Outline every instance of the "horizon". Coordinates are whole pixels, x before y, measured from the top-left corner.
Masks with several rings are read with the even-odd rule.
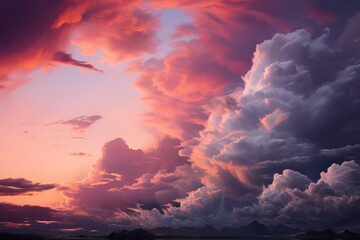
[[[360,1],[323,0],[289,1],[196,0],[178,1],[154,0],[105,0],[101,1],[69,0],[0,0],[0,135],[0,232],[61,235],[86,233],[100,235],[120,229],[153,229],[160,226],[174,228],[212,226],[218,229],[244,226],[255,221],[268,226],[284,225],[290,228],[360,232],[360,27]]]

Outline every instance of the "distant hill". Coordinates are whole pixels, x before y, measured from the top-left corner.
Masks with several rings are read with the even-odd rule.
[[[265,225],[258,222],[259,221],[254,221],[245,226],[237,227],[225,227],[221,229],[217,229],[210,225],[206,225],[200,228],[190,227],[170,228],[172,227],[159,227],[149,230],[153,233],[160,236],[175,236],[182,237],[180,236],[197,237],[231,237],[254,236],[260,236],[277,234],[277,235],[298,233],[302,231],[301,229],[290,228],[284,225],[278,226],[274,232],[270,231]]]
[[[272,234],[277,235],[286,235],[300,233],[304,231],[303,229],[296,228],[292,228],[287,226],[283,224],[280,224],[271,229]]]
[[[173,228],[169,227],[159,227],[148,231],[140,228],[131,231],[125,230],[116,231],[106,236],[102,236],[94,237],[82,235],[78,235],[66,237],[52,237],[33,234],[22,234],[0,233],[0,240],[60,240],[64,239],[71,240],[93,240],[97,239],[124,240],[142,240],[165,239],[181,238],[185,239],[214,238],[244,238],[253,240],[258,239],[276,240],[280,239],[287,240],[360,240],[360,234],[354,233],[346,230],[342,233],[336,233],[329,229],[322,231],[313,230],[294,234],[291,233],[300,229],[291,228],[284,225],[278,225],[270,229],[257,221],[254,221],[247,225],[235,228],[225,227],[221,229],[217,229],[210,225],[205,226],[200,228],[190,227]],[[279,233],[283,231],[283,235]]]
[[[267,227],[263,224],[261,224],[257,221],[254,221],[247,225],[248,226],[243,227],[246,234],[246,235],[251,236],[266,235],[270,235],[271,233]]]
[[[32,240],[45,239],[45,237],[40,235],[34,234],[12,234],[4,232],[3,232],[1,233],[0,234],[0,240],[21,240],[19,239],[26,240]]]
[[[119,232],[114,232],[108,235],[108,238],[113,240],[117,240],[117,239],[121,240],[130,239],[153,239],[157,238],[157,236],[147,231],[140,228],[136,229],[131,231],[123,230]]]
[[[295,238],[301,240],[306,240],[310,239],[317,240],[343,240],[359,240],[360,238],[360,234],[349,232],[351,231],[346,230],[342,233],[338,234],[334,232],[330,229],[329,229],[322,231],[318,231],[314,230],[299,234],[295,235]]]

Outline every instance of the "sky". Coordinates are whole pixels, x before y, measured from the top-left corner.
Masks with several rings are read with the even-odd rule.
[[[154,0],[107,0],[99,1],[51,0],[0,0],[0,230],[12,232],[39,232],[49,234],[88,233],[100,234],[123,228],[168,226],[172,227],[213,225],[217,228],[243,226],[255,220],[268,225],[284,224],[291,227],[322,229],[326,228],[360,230],[360,27],[360,2],[355,0],[343,1],[338,0],[290,1],[192,0],[176,1]]]

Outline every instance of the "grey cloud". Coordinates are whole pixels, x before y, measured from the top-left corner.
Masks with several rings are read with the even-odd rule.
[[[355,227],[359,222],[360,210],[359,206],[360,200],[360,165],[353,161],[344,162],[340,165],[336,164],[331,165],[326,172],[322,172],[319,180],[315,182],[310,183],[307,177],[297,172],[286,170],[281,174],[275,174],[273,183],[264,189],[258,198],[259,202],[252,207],[243,208],[237,210],[238,217],[249,216],[260,218],[268,222],[275,221],[279,223],[290,224],[295,226],[325,228],[330,226],[345,227]],[[278,186],[281,178],[287,178],[286,182],[291,182],[298,183],[303,182],[306,184],[301,186],[282,184],[280,188]]]
[[[159,210],[163,215],[166,208],[175,204],[177,199],[186,197],[188,193],[202,186],[200,180],[185,157],[178,156],[178,153],[181,148],[179,140],[167,137],[162,139],[158,142],[156,147],[144,151],[139,149],[135,150],[128,147],[124,140],[119,138],[106,143],[103,148],[103,156],[93,167],[88,178],[80,183],[74,184],[62,189],[63,194],[68,198],[70,206],[74,207],[78,207],[85,211],[94,214],[97,209],[101,209],[103,217],[107,218],[114,217],[118,214],[132,214],[135,209],[141,209],[150,210],[154,208]]]
[[[39,192],[48,190],[56,188],[59,185],[55,184],[48,184],[34,183],[31,181],[27,180],[23,178],[7,178],[5,179],[0,179],[0,196],[13,196],[17,195],[30,194],[33,192]]]
[[[92,65],[84,61],[80,61],[75,59],[74,60],[71,54],[62,51],[58,51],[54,54],[53,59],[53,61],[61,62],[62,63],[80,67],[85,68],[103,73],[103,71],[98,69]]]
[[[211,14],[200,15],[195,30],[211,27],[211,33],[199,34],[199,38],[183,43],[164,60],[152,59],[134,64],[133,69],[142,73],[136,84],[145,94],[145,98],[155,110],[146,115],[159,129],[190,140],[180,144],[178,140],[167,140],[154,149],[147,151],[130,149],[122,139],[116,139],[104,145],[102,158],[93,166],[88,178],[81,183],[65,188],[63,192],[70,201],[70,205],[95,215],[119,221],[127,220],[133,224],[174,226],[187,225],[199,226],[208,223],[222,225],[237,224],[260,218],[270,223],[285,223],[295,225],[325,227],[348,224],[355,225],[359,214],[357,147],[359,143],[359,61],[355,51],[354,38],[345,31],[341,40],[337,41],[346,19],[356,11],[356,7],[350,9],[348,4],[335,16],[339,21],[328,19],[318,12],[309,13],[305,24],[295,24],[317,28],[311,33],[303,29],[291,32],[285,27],[287,34],[275,34],[272,38],[257,45],[251,69],[244,77],[245,87],[239,79],[248,66],[245,55],[249,63],[255,42],[263,40],[264,36],[270,36],[279,29],[268,29],[272,23],[267,25],[255,20],[251,14],[246,19],[230,13],[231,19],[218,19],[215,7]],[[291,19],[298,23],[304,18],[296,7],[304,7],[301,2],[296,2],[294,11],[293,3],[285,5],[293,11],[281,11],[281,17],[288,18],[290,13],[300,13]],[[304,5],[317,5],[317,10],[324,8],[326,13],[335,13],[339,3],[327,5],[324,1],[312,2]],[[189,92],[176,92],[178,81],[189,69],[191,74],[184,85],[191,88]],[[221,22],[221,30],[227,22],[232,29],[224,29],[225,37],[217,35],[217,31],[213,31],[215,22]],[[318,180],[318,174],[334,162],[339,163],[353,157],[354,161],[333,165]],[[319,25],[314,26],[313,21],[329,23],[322,34]],[[353,29],[356,16],[348,24],[348,29]],[[210,83],[222,89],[205,89]],[[250,3],[249,9],[265,10]],[[221,104],[216,110],[212,109],[220,97]],[[261,29],[259,35],[243,35]],[[190,158],[190,164],[186,158],[178,155],[178,151]],[[252,23],[243,28],[239,27],[243,22]],[[234,2],[232,7],[237,10],[240,5]],[[205,65],[211,68],[210,72],[203,69]],[[210,106],[203,105],[214,99]],[[218,97],[226,91],[228,96]],[[202,48],[203,44],[214,48]],[[183,97],[191,99],[184,103]]]
[[[71,126],[74,131],[83,131],[91,126],[97,121],[101,119],[103,117],[100,115],[92,115],[90,116],[80,116],[72,119],[66,120],[60,120],[56,122],[49,124],[60,124],[67,125]]]
[[[355,156],[358,157],[360,153],[360,144],[356,144],[354,145],[347,145],[343,147],[327,149],[322,149],[320,150],[320,154],[328,157],[337,157],[343,155],[349,155],[353,157],[354,158]]]
[[[195,166],[214,176],[206,176],[213,186],[229,190],[225,193],[234,199],[234,192],[230,190],[233,182],[227,182],[225,176],[234,176],[230,169],[239,168],[235,179],[251,192],[257,193],[258,189],[249,187],[269,183],[265,176],[290,167],[300,170],[306,169],[312,178],[329,165],[330,160],[324,160],[326,149],[339,148],[337,158],[332,160],[348,159],[350,153],[340,149],[355,145],[359,142],[359,115],[356,106],[360,99],[360,94],[356,92],[359,76],[359,66],[342,53],[343,49],[332,46],[328,43],[329,30],[326,29],[322,35],[317,38],[312,38],[309,32],[301,30],[286,34],[276,34],[271,40],[267,40],[258,45],[254,57],[253,68],[244,76],[245,90],[240,89],[230,94],[231,98],[237,101],[232,103],[233,107],[220,114],[214,113],[210,116],[207,128],[200,133],[197,145],[189,147],[186,152],[194,152],[190,157]],[[264,179],[250,178],[252,174],[260,174]],[[323,72],[324,66],[331,67],[327,72]],[[314,168],[308,167],[316,162],[318,166]],[[326,65],[321,67],[315,67],[320,62]],[[238,191],[235,196],[241,195],[245,191]],[[228,96],[223,100],[228,103]],[[343,62],[332,67],[336,63]]]
[[[89,155],[83,152],[70,152],[69,155],[74,156],[80,156],[82,157],[85,156]]]

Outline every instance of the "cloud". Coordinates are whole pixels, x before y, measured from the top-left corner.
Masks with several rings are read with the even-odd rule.
[[[66,120],[60,120],[56,122],[49,124],[58,124],[69,125],[74,131],[78,131],[81,132],[85,130],[91,126],[97,121],[101,119],[103,117],[100,115],[93,115],[89,116],[80,116],[72,119]]]
[[[17,195],[30,194],[33,192],[39,192],[49,190],[57,187],[59,185],[55,184],[48,184],[34,183],[31,181],[27,180],[23,178],[7,178],[5,179],[0,179],[0,196],[13,196]]]
[[[106,143],[103,148],[103,156],[94,165],[87,178],[81,182],[73,184],[63,189],[62,194],[67,198],[68,206],[93,214],[97,211],[105,218],[109,218],[130,219],[132,218],[122,216],[132,212],[137,208],[150,210],[154,208],[162,212],[170,205],[177,204],[176,199],[186,197],[187,193],[201,186],[199,179],[185,158],[178,155],[178,151],[181,149],[179,140],[171,138],[164,138],[159,141],[156,146],[145,151],[130,149],[124,141],[119,138]]]
[[[47,60],[51,58],[53,53],[58,47],[63,46],[69,32],[68,28],[56,31],[51,29],[52,22],[56,20],[57,16],[66,6],[66,2],[57,1],[45,3],[38,1],[31,3],[24,1],[19,1],[15,2],[9,1],[5,1],[1,3],[1,9],[3,9],[1,16],[0,23],[1,35],[0,40],[1,44],[0,51],[0,88],[4,89],[15,88],[22,85],[28,81],[27,74],[35,68],[42,65],[46,64]]]
[[[259,218],[273,224],[282,222],[296,226],[310,226],[323,227],[355,225],[359,214],[358,174],[359,116],[359,84],[360,68],[357,29],[359,2],[297,1],[273,1],[260,4],[256,1],[154,1],[140,9],[137,1],[119,2],[107,1],[97,5],[90,2],[71,2],[69,6],[55,7],[50,20],[40,19],[59,42],[49,46],[50,50],[42,55],[45,44],[36,45],[31,42],[22,49],[30,49],[28,54],[16,55],[0,72],[2,88],[19,83],[8,78],[8,71],[25,76],[27,71],[47,64],[60,49],[66,49],[70,32],[77,36],[72,42],[80,47],[83,54],[90,55],[104,52],[102,59],[112,64],[155,52],[158,41],[156,34],[159,17],[146,8],[151,6],[157,9],[180,8],[192,16],[193,22],[178,27],[172,38],[172,50],[163,58],[138,59],[130,64],[128,71],[141,74],[134,85],[144,94],[144,101],[151,109],[143,118],[161,135],[170,135],[148,150],[131,149],[120,137],[104,144],[102,157],[93,165],[88,176],[80,182],[61,187],[67,208],[87,216],[61,214],[67,225],[56,225],[58,229],[83,229],[103,225],[95,219],[100,219],[104,224],[119,227],[141,225],[199,226],[209,223],[219,225],[237,225]],[[81,132],[102,117],[98,115],[57,121]],[[50,35],[46,34],[33,42],[51,42]],[[68,62],[92,67],[65,55]],[[57,221],[48,217],[42,221]],[[37,60],[27,64],[26,59]]]
[[[195,13],[193,26],[179,27],[178,37],[195,35],[188,40],[180,40],[174,44],[174,49],[163,59],[153,58],[135,61],[130,64],[129,71],[142,73],[135,85],[144,93],[144,100],[152,109],[143,117],[162,134],[166,133],[178,139],[168,138],[152,150],[131,150],[122,139],[116,139],[104,145],[102,158],[96,163],[84,181],[73,185],[62,191],[70,206],[109,219],[115,219],[145,226],[199,226],[209,223],[219,225],[236,225],[260,218],[274,224],[287,221],[294,226],[306,226],[304,222],[296,219],[297,213],[292,217],[282,218],[275,205],[266,210],[267,202],[260,204],[266,193],[280,192],[279,199],[274,196],[273,200],[289,199],[286,194],[293,192],[289,201],[293,202],[319,187],[320,192],[327,192],[318,179],[319,172],[324,171],[333,163],[327,172],[332,172],[335,166],[348,167],[348,162],[340,163],[357,155],[359,116],[356,110],[359,102],[358,81],[360,68],[352,45],[338,43],[342,27],[346,26],[345,16],[351,17],[354,11],[348,9],[331,17],[321,17],[316,11],[307,17],[300,15],[292,16],[296,9],[286,4],[291,11],[276,16],[276,5],[263,8],[255,4],[234,2],[231,6],[221,1],[211,8],[203,2],[180,6],[187,11]],[[335,199],[328,199],[333,202],[334,220],[329,222],[326,214],[313,208],[306,217],[315,227],[332,227],[336,222],[343,227],[346,221],[352,224],[335,205]],[[357,193],[352,194],[339,193],[338,197],[344,199],[343,205],[357,203]],[[311,6],[297,2],[296,7],[307,8]],[[309,205],[317,199],[311,195]],[[244,13],[246,17],[237,17],[239,12]],[[308,28],[292,31],[299,26]],[[256,31],[259,35],[245,34]],[[308,19],[300,24],[298,19]],[[172,152],[164,158],[164,152]],[[334,11],[331,6],[326,12]]]
[[[181,139],[187,139],[197,134],[202,129],[205,124],[208,114],[205,108],[211,98],[215,97],[222,93],[229,85],[233,81],[240,80],[240,76],[232,72],[225,66],[220,63],[213,58],[211,53],[205,50],[197,40],[190,41],[192,42],[185,43],[179,49],[172,52],[163,60],[154,58],[144,61],[139,61],[135,62],[129,67],[129,71],[142,73],[135,86],[145,95],[143,99],[151,108],[152,111],[143,115],[144,120],[160,133],[163,133]],[[162,109],[162,111],[157,111],[157,109]]]
[[[72,156],[80,156],[81,157],[89,155],[83,152],[70,152],[72,153],[68,153]]]
[[[55,61],[60,62],[66,64],[77,66],[90,69],[96,71],[103,73],[103,71],[98,69],[92,65],[84,61],[80,61],[73,59],[71,54],[62,51],[58,51],[54,54],[53,59]]]
[[[182,9],[185,13],[191,16],[193,21],[185,23],[177,27],[172,39],[172,50],[163,58],[152,58],[144,61],[139,59],[129,67],[129,71],[141,74],[135,85],[144,95],[143,101],[150,107],[150,111],[143,115],[144,120],[160,134],[166,134],[184,140],[197,136],[204,127],[218,97],[224,95],[238,87],[245,87],[241,77],[251,68],[251,61],[257,44],[271,37],[276,33],[287,33],[300,28],[308,29],[316,35],[321,33],[325,27],[331,27],[334,33],[329,36],[331,41],[337,38],[346,24],[346,20],[354,14],[359,6],[356,2],[349,2],[347,6],[340,9],[340,3],[328,4],[322,1],[318,2],[312,2],[294,1],[290,4],[283,1],[275,1],[263,4],[256,1],[195,1],[172,2],[153,0],[152,5],[157,9],[166,9],[171,8]]]
[[[320,154],[328,157],[338,157],[343,155],[347,155],[350,156],[355,159],[356,158],[359,156],[360,144],[357,144],[353,145],[347,145],[343,147],[328,149],[322,149],[320,150]]]
[[[358,207],[360,202],[360,190],[359,186],[360,176],[360,165],[353,161],[347,161],[340,164],[332,164],[326,172],[322,172],[320,179],[315,182],[311,182],[307,177],[297,172],[289,170],[284,170],[282,174],[275,174],[273,181],[268,187],[264,188],[262,192],[258,198],[259,202],[252,207],[239,209],[237,213],[239,217],[251,215],[269,222],[274,221],[304,227],[310,227],[325,228],[331,226],[343,226],[350,227],[359,224],[358,219],[360,215],[360,208]]]
[[[55,210],[45,207],[27,205],[21,206],[5,203],[0,203],[0,222],[5,222],[22,223],[33,220],[52,220],[54,219],[54,215],[56,212]]]
[[[356,226],[357,212],[351,214],[350,209],[359,203],[357,189],[340,193],[335,197],[317,197],[313,192],[332,192],[326,186],[326,176],[333,173],[335,169],[353,169],[348,171],[355,176],[359,174],[357,159],[359,115],[356,109],[359,102],[360,93],[356,91],[360,74],[359,63],[356,59],[356,51],[351,51],[355,45],[339,45],[331,34],[333,30],[325,28],[322,34],[315,37],[308,31],[303,29],[285,34],[276,33],[272,38],[257,45],[254,54],[252,67],[243,77],[245,85],[229,92],[207,109],[210,114],[203,130],[199,130],[199,135],[182,144],[181,155],[189,157],[203,185],[177,201],[181,206],[171,206],[163,213],[156,209],[149,211],[136,207],[136,220],[144,224],[156,223],[173,226],[192,225],[200,226],[210,222],[219,226],[260,219],[264,219],[271,224],[284,223],[305,227]],[[167,92],[167,86],[175,92],[180,83],[160,83],[165,75],[160,75],[156,77],[140,78],[144,90],[156,92],[163,100],[168,98],[161,95]],[[141,66],[151,75],[163,66],[163,62],[153,59]],[[290,201],[288,212],[282,216],[283,205],[276,206],[277,201]],[[345,186],[347,177],[334,177],[339,186]],[[300,213],[308,204],[311,207],[302,221]],[[320,181],[315,181],[320,171],[325,171],[333,162],[327,173],[322,173]],[[268,192],[269,196],[262,206],[261,200]],[[279,191],[279,196],[271,196],[275,191]],[[351,158],[356,161],[340,163]],[[164,69],[169,68],[173,64],[165,64]],[[149,98],[150,103],[156,103],[155,99]],[[203,108],[195,102],[193,106]],[[157,119],[161,122],[161,116],[157,115]],[[209,209],[217,209],[215,214]],[[271,184],[266,188],[262,187]]]
[[[109,62],[116,63],[141,56],[142,54],[153,53],[157,47],[157,43],[155,31],[158,23],[156,15],[148,11],[137,1],[128,2],[112,0],[99,3],[72,1],[54,1],[44,3],[40,0],[36,0],[31,3],[24,1],[2,1],[0,8],[4,11],[1,15],[0,24],[1,35],[0,40],[0,91],[8,91],[24,85],[30,80],[28,76],[32,71],[38,68],[48,68],[53,66],[53,60],[68,64],[87,68],[97,71],[95,67],[85,62],[73,59],[65,50],[69,47],[70,41],[79,46],[83,54],[92,54],[98,50],[102,50],[106,53],[105,59]]]
[[[341,164],[333,164],[325,171],[321,173],[320,179],[313,181],[308,177],[294,170],[286,169],[281,173],[274,174],[272,181],[268,186],[263,188],[258,197],[246,206],[238,206],[226,207],[228,201],[224,190],[207,186],[203,186],[191,192],[184,198],[177,200],[179,206],[170,206],[162,212],[155,208],[150,210],[138,208],[133,209],[134,214],[125,216],[137,223],[147,227],[166,226],[178,227],[183,226],[195,226],[200,227],[206,224],[212,224],[219,227],[243,225],[254,220],[259,220],[271,227],[281,223],[295,227],[322,229],[332,227],[339,229],[357,229],[358,225],[360,193],[359,185],[360,165],[353,161],[346,161]]]
[[[110,1],[101,5],[90,3],[91,7],[82,13],[80,9],[71,9],[58,19],[65,22],[62,24],[68,23],[67,19],[75,17],[79,17],[83,16],[82,21],[82,27],[77,29],[77,36],[74,40],[75,44],[81,47],[83,55],[95,55],[97,50],[104,50],[104,55],[101,59],[107,62],[115,64],[121,61],[132,59],[148,53],[155,53],[159,42],[156,35],[156,31],[158,28],[158,16],[145,9],[147,6],[141,7],[140,1],[132,1],[128,2],[120,1]],[[98,29],[102,29],[100,35]],[[96,14],[91,14],[93,10]]]
[[[328,44],[328,29],[319,37],[313,39],[305,29],[286,34],[275,34],[273,38],[258,45],[254,55],[252,69],[244,76],[245,86],[229,94],[223,101],[228,103],[230,98],[232,107],[221,112],[210,115],[207,126],[196,139],[197,143],[188,145],[184,153],[189,156],[194,165],[206,173],[201,180],[209,186],[225,190],[226,196],[241,205],[241,196],[247,193],[255,195],[260,191],[261,185],[269,182],[269,174],[291,168],[301,171],[306,170],[308,175],[313,178],[333,161],[339,161],[356,155],[358,123],[359,116],[355,109],[359,101],[360,94],[354,91],[358,83],[360,64],[352,61],[347,49],[342,49]],[[325,66],[332,66],[326,71]]]
[[[15,233],[34,233],[48,235],[56,235],[64,229],[77,229],[78,233],[87,234],[91,231],[98,231],[105,234],[112,230],[114,222],[107,222],[105,223],[94,217],[84,215],[80,213],[72,212],[61,209],[56,210],[52,208],[33,205],[23,205],[23,206],[6,203],[0,203],[0,230],[3,231]],[[122,225],[126,225],[125,221]]]

